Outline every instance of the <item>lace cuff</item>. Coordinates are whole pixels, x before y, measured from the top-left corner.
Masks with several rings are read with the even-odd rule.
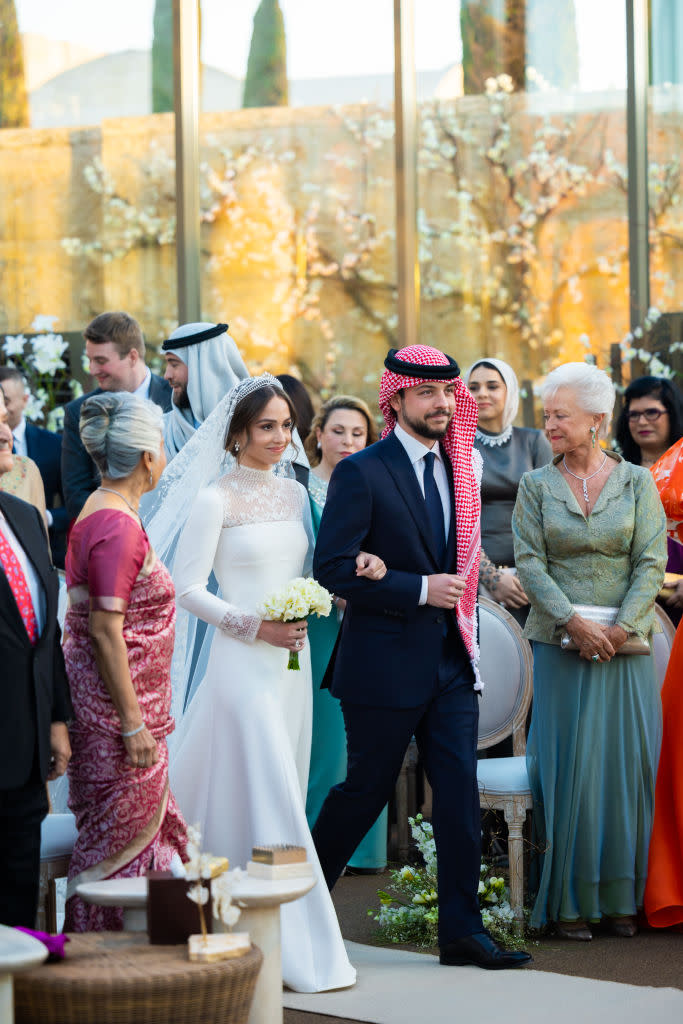
[[[244,613],[232,608],[226,612],[221,621],[219,627],[223,631],[234,638],[247,643],[253,643],[260,627],[262,620],[258,615]]]

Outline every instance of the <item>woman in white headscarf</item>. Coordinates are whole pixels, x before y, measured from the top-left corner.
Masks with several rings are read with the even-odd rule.
[[[481,520],[482,532],[481,585],[523,625],[528,611],[528,600],[515,573],[504,571],[515,567],[511,520],[521,476],[526,472],[549,463],[552,456],[551,447],[541,430],[513,426],[519,404],[519,387],[515,373],[507,363],[495,358],[477,360],[464,374],[464,380],[478,405],[478,423],[474,445],[483,457],[483,474],[481,487],[482,507]]]

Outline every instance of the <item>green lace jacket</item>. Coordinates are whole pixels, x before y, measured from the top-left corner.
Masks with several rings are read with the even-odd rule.
[[[563,626],[573,615],[573,603],[621,607],[617,622],[629,633],[648,639],[655,627],[654,602],[663,580],[667,558],[665,516],[653,478],[648,470],[632,465],[613,452],[606,453],[619,463],[610,475],[589,516],[585,518],[567,482],[557,466],[561,455],[548,465],[522,476],[512,520],[516,566],[521,583],[532,605],[524,633],[527,638],[548,643],[559,643]]]

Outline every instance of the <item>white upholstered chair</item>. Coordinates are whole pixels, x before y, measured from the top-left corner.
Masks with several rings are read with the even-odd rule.
[[[478,785],[482,809],[502,811],[508,827],[508,840],[510,903],[516,918],[523,920],[523,846],[522,833],[527,813],[533,807],[526,766],[526,741],[525,726],[532,695],[533,681],[533,667],[531,647],[513,616],[500,605],[486,597],[479,597],[480,632],[480,674],[485,685],[480,707],[478,749],[487,749],[511,735],[513,744],[513,756],[478,760],[477,768]]]
[[[41,825],[40,876],[37,927],[41,930],[51,933],[57,932],[56,880],[67,876],[72,852],[77,836],[77,832],[74,815],[67,808],[68,792],[68,783],[66,775],[48,784],[51,812],[46,816]]]

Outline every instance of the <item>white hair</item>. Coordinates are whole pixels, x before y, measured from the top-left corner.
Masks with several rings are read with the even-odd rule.
[[[570,362],[561,365],[549,373],[541,387],[541,395],[544,402],[553,397],[559,389],[565,388],[573,392],[580,407],[585,411],[592,414],[605,414],[597,434],[601,438],[607,438],[616,396],[614,385],[607,374],[594,365],[581,362]]]
[[[158,405],[127,392],[107,392],[92,396],[82,403],[79,427],[82,441],[102,477],[113,479],[123,479],[133,473],[143,453],[148,451],[156,461],[159,455],[163,432],[163,413]]]

